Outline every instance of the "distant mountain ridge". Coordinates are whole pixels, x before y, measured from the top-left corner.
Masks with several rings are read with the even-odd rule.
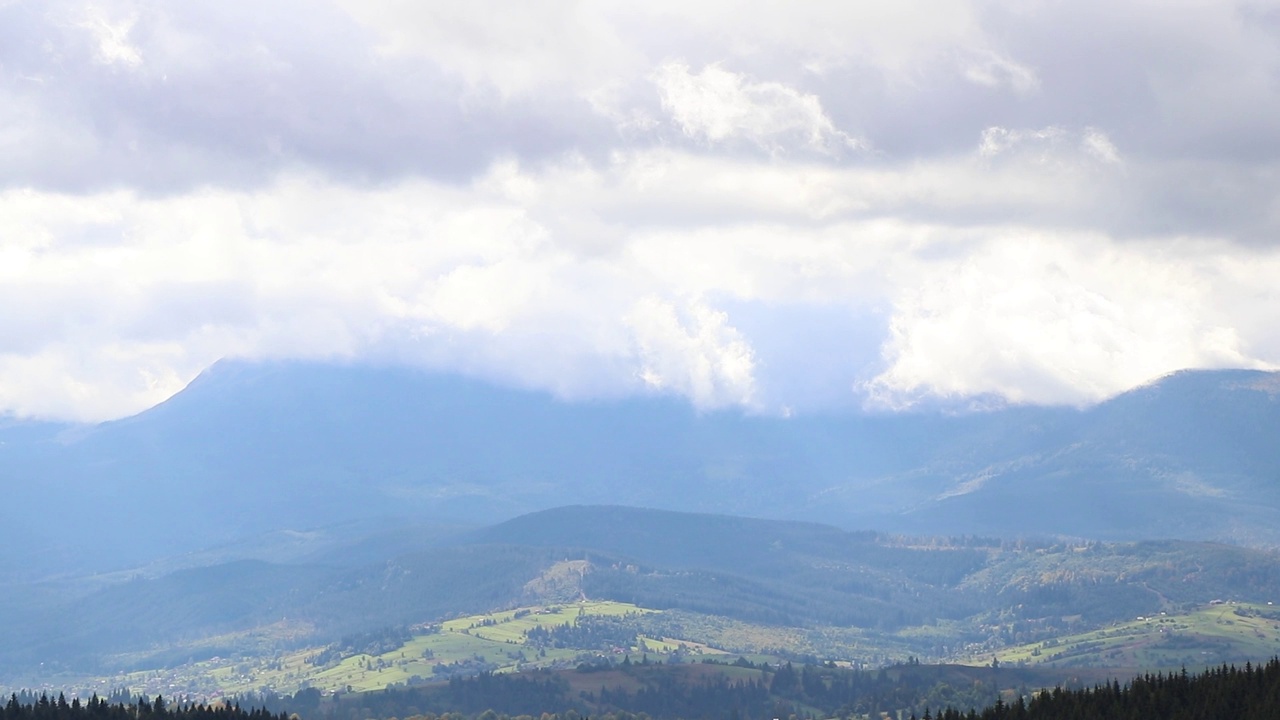
[[[1180,372],[1090,408],[1012,407],[980,413],[829,414],[784,418],[748,416],[738,411],[698,412],[673,397],[649,397],[570,404],[536,392],[499,388],[474,380],[404,369],[301,363],[220,362],[169,401],[130,418],[87,428],[0,427],[0,485],[16,507],[31,508],[0,530],[0,572],[111,569],[278,529],[301,529],[390,517],[479,524],[570,503],[626,505],[825,522],[844,527],[931,534],[1052,535],[1122,539],[1163,537],[1280,545],[1280,374],[1241,370]],[[80,520],[55,527],[41,520],[40,508],[54,508]]]

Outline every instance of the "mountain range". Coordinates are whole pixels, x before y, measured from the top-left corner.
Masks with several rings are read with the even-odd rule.
[[[0,576],[16,580],[119,569],[286,530],[297,533],[346,523],[380,527],[483,524],[569,503],[626,505],[831,523],[842,528],[939,535],[1056,536],[1118,540],[1169,538],[1280,545],[1280,374],[1239,370],[1178,372],[1089,408],[1014,406],[980,412],[835,413],[782,418],[728,410],[700,412],[676,398],[657,396],[571,403],[546,394],[414,370],[313,363],[257,363],[222,361],[166,402],[133,417],[91,426],[11,421],[0,428],[0,484],[13,511],[0,529]]]

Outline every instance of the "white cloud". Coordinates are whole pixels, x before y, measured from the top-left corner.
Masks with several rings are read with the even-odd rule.
[[[1081,147],[1088,153],[1102,162],[1109,164],[1116,164],[1122,162],[1119,153],[1115,146],[1104,132],[1096,128],[1089,127],[1085,129],[1081,142]]]
[[[660,93],[663,107],[686,135],[713,143],[742,139],[772,152],[796,145],[827,153],[837,153],[844,149],[858,149],[862,144],[834,126],[816,96],[802,93],[776,82],[755,82],[715,65],[706,66],[695,76],[684,63],[671,62],[659,67],[652,77]]]
[[[993,393],[1016,401],[1085,402],[1183,366],[1265,366],[1280,359],[1280,297],[1273,288],[1280,257],[1217,241],[1169,238],[1120,244],[1098,232],[895,219],[908,209],[941,217],[1000,200],[1002,185],[1033,186],[1038,164],[984,170],[981,158],[907,171],[764,164],[656,150],[592,164],[579,158],[532,170],[504,161],[467,188],[419,180],[363,189],[296,175],[256,191],[207,190],[157,199],[125,191],[79,196],[21,190],[0,194],[0,223],[9,233],[0,248],[0,300],[12,309],[0,326],[0,403],[18,413],[84,418],[110,417],[153,404],[219,357],[374,358],[460,371],[576,397],[654,390],[677,393],[706,408],[738,403],[772,413],[805,393],[806,368],[767,367],[772,387],[761,386],[760,357],[804,364],[805,353],[778,351],[792,337],[845,333],[888,322],[888,338],[874,387],[886,402],[903,403],[921,395]],[[785,305],[790,319],[829,323],[847,313],[848,324],[795,332],[754,323],[749,334],[729,313]],[[1058,175],[1008,207],[1080,201],[1058,187],[1063,178],[1087,184],[1092,176]],[[879,333],[861,330],[862,342],[878,342]]]
[[[0,372],[7,378],[21,378],[21,382],[0,382],[0,404],[6,412],[20,416],[53,417],[63,419],[103,419],[115,417],[130,410],[148,407],[162,401],[181,389],[193,376],[174,370],[166,353],[109,353],[102,347],[85,348],[75,344],[60,344],[29,354],[0,353]]]
[[[1199,2],[1172,11],[1141,3],[932,3],[742,4],[711,2],[477,4],[383,0],[329,4],[54,0],[0,4],[0,302],[0,409],[61,416],[105,417],[145,407],[221,356],[377,358],[465,372],[578,397],[644,391],[648,384],[707,405],[742,402],[767,411],[788,404],[816,360],[782,346],[799,338],[857,337],[823,346],[841,386],[868,379],[894,403],[922,394],[996,393],[1012,399],[1083,402],[1181,366],[1280,363],[1275,258],[1280,192],[1280,26],[1269,13]]]
[[[219,357],[373,357],[469,371],[576,396],[639,390],[644,376],[655,389],[685,395],[702,406],[749,401],[752,387],[750,348],[719,312],[704,303],[672,299],[641,270],[582,253],[573,240],[557,245],[521,205],[483,191],[473,194],[422,181],[363,191],[308,179],[290,178],[260,193],[211,191],[160,199],[120,192],[76,198],[23,190],[0,195],[0,221],[14,232],[0,251],[0,296],[13,311],[0,319],[0,364],[16,369],[0,381],[0,404],[17,413],[90,419],[111,417],[156,403]],[[477,190],[530,183],[501,166]]]
[[[1133,191],[1123,184],[1127,182],[1121,153],[1105,132],[1095,127],[1076,129],[1054,126],[1035,129],[1011,129],[995,126],[983,130],[977,153],[990,177],[1005,173],[1014,175],[1035,185],[1022,187],[1021,194],[1027,190],[1045,200],[1056,195],[1058,203],[1069,206],[1075,203],[1090,202],[1095,206],[1087,215],[1090,219],[1105,216],[1100,210],[1119,195]],[[1093,201],[1085,201],[1082,195],[1093,195]],[[1057,193],[1049,184],[1057,185]]]
[[[993,126],[983,131],[978,153],[985,158],[992,158],[1005,154],[1014,149],[1020,149],[1029,145],[1052,149],[1060,140],[1065,133],[1061,128],[1051,127],[1035,130],[1011,130],[1003,127]]]
[[[1036,74],[1032,69],[990,49],[986,49],[975,53],[965,62],[963,72],[965,78],[976,84],[991,88],[996,88],[1007,85],[1019,93],[1029,93],[1039,88],[1040,83]]]
[[[78,25],[89,32],[95,43],[95,57],[98,62],[109,65],[117,65],[133,69],[143,64],[143,58],[139,49],[129,41],[129,35],[137,20],[136,16],[128,16],[117,18],[110,18],[102,8],[91,6],[86,9],[84,18]]]
[[[1175,369],[1190,367],[1273,367],[1252,354],[1230,318],[1244,308],[1225,301],[1233,292],[1234,279],[1206,277],[1202,265],[1218,266],[1233,255],[1216,243],[1184,243],[1169,250],[1160,244],[1117,246],[1098,236],[1050,236],[1034,231],[993,232],[989,240],[964,257],[920,264],[914,284],[900,288],[891,323],[892,336],[884,351],[888,368],[869,385],[878,402],[894,406],[932,395],[959,397],[992,394],[1016,402],[1080,404],[1100,400]],[[1272,271],[1280,271],[1280,252],[1253,258]]]
[[[751,405],[754,396],[753,352],[746,340],[729,324],[727,314],[713,309],[698,300],[682,303],[682,307],[648,295],[637,301],[624,320],[634,334],[641,361],[639,376],[645,384],[655,389],[674,390],[688,397],[698,406]]]

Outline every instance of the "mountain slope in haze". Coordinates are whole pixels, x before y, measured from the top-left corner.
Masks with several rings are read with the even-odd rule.
[[[916,516],[942,523],[949,517],[963,517],[984,527],[1007,533],[1055,532],[1087,537],[1118,538],[1215,538],[1274,546],[1280,539],[1274,531],[1280,488],[1280,374],[1240,370],[1179,372],[1085,410],[1076,421],[1056,429],[1052,442],[1010,460],[999,460],[972,474],[973,480],[921,510]]]
[[[0,570],[40,572],[117,568],[278,529],[302,529],[383,518],[485,523],[544,508],[576,503],[621,504],[822,521],[842,526],[925,533],[1050,534],[1105,538],[1175,537],[1280,544],[1280,405],[1277,375],[1250,371],[1184,372],[1086,409],[1023,407],[956,415],[933,413],[816,415],[781,419],[727,411],[699,413],[677,399],[662,396],[569,404],[535,392],[499,388],[472,380],[402,369],[291,363],[221,362],[165,403],[131,418],[90,427],[0,429],[0,485],[18,507],[30,508],[0,530]],[[68,522],[48,523],[39,508],[56,508]]]

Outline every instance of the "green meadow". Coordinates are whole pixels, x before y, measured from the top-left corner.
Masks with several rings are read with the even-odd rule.
[[[628,656],[632,662],[683,660],[742,655],[753,662],[776,662],[782,649],[824,657],[864,657],[885,665],[905,659],[912,645],[939,642],[958,629],[944,626],[914,628],[891,636],[844,628],[806,629],[761,625],[681,612],[657,611],[622,602],[584,601],[513,609],[459,617],[397,635],[374,638],[377,652],[359,652],[360,642],[311,647],[256,657],[248,655],[191,662],[171,668],[96,678],[94,689],[125,687],[138,692],[190,693],[210,696],[268,691],[287,694],[309,687],[326,692],[362,692],[442,680],[453,675],[480,672],[508,673],[541,668],[568,668],[596,662],[603,654],[616,661]],[[1138,617],[1089,632],[1060,636],[956,659],[964,665],[989,665],[994,658],[1003,667],[1169,669],[1264,660],[1280,652],[1280,608],[1262,604],[1220,603],[1185,612]],[[529,633],[577,626],[585,618],[637,618],[643,630],[629,646],[555,647],[559,643],[531,642]]]
[[[304,688],[315,688],[325,692],[357,692],[382,689],[393,685],[425,682],[446,677],[456,669],[484,669],[499,673],[544,667],[566,666],[590,660],[600,651],[580,648],[536,648],[526,643],[526,634],[532,630],[576,625],[581,619],[591,617],[625,617],[659,612],[630,604],[607,601],[586,601],[537,607],[529,607],[461,617],[417,630],[406,642],[381,654],[355,653],[320,663],[324,648],[312,647],[280,654],[267,660],[215,659],[188,664],[188,681],[177,680],[177,689],[190,692],[234,694],[267,690],[288,694]],[[636,645],[618,650],[639,660],[644,654],[665,655],[678,651],[696,655],[723,654],[721,650],[695,642],[640,635]],[[160,674],[153,671],[128,674],[112,681],[122,686],[140,689],[154,685]],[[167,679],[174,684],[171,672]]]
[[[1221,603],[1201,607],[1185,613],[1142,616],[1101,629],[1006,648],[966,659],[967,664],[988,664],[994,656],[1000,664],[1059,667],[1194,668],[1225,663],[1266,660],[1280,652],[1280,608],[1269,605],[1238,603]]]

